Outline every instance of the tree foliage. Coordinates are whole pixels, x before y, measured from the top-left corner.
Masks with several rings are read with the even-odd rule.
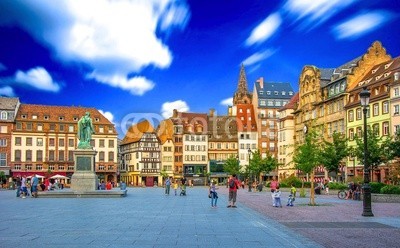
[[[311,186],[310,201],[310,205],[315,205],[314,182],[314,169],[322,163],[322,144],[320,141],[319,136],[315,129],[310,129],[308,133],[305,136],[304,143],[301,144],[295,147],[294,152],[293,161],[295,164],[295,168],[303,172],[311,175]]]
[[[239,160],[234,156],[230,156],[225,162],[223,166],[224,171],[229,174],[231,175],[234,174],[239,174],[241,166],[240,167]]]
[[[347,140],[345,136],[344,135],[337,132],[334,132],[332,136],[332,142],[326,141],[327,140],[323,141],[324,145],[321,151],[321,161],[324,166],[327,170],[329,172],[334,172],[338,175],[339,167],[341,163],[345,157],[349,156],[350,151],[347,146]]]
[[[266,174],[275,169],[278,167],[278,163],[277,159],[273,157],[269,154],[267,154],[267,157],[263,159],[261,158],[261,154],[259,150],[255,150],[257,151],[252,152],[249,169],[249,173],[259,180],[260,180],[260,176],[262,172]]]

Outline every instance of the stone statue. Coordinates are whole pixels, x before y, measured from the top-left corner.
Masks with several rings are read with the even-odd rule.
[[[91,145],[90,144],[91,138],[94,133],[94,128],[93,126],[91,117],[89,112],[86,112],[84,116],[82,116],[80,120],[78,122],[78,133],[77,133],[79,141],[78,146],[78,148],[83,149],[92,149]]]

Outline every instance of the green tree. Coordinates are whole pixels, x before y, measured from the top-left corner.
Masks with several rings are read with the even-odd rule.
[[[349,156],[349,152],[350,152],[347,146],[347,140],[345,136],[335,131],[332,136],[332,142],[326,141],[327,140],[323,141],[324,145],[321,151],[321,155],[322,163],[329,173],[330,172],[335,172],[336,176],[338,174],[340,165],[342,160],[346,157]]]
[[[306,135],[303,143],[299,145],[295,146],[293,160],[295,164],[295,168],[301,170],[302,172],[310,174],[311,176],[310,205],[315,206],[314,178],[314,170],[317,166],[321,164],[322,158],[321,159],[322,151],[322,142],[320,142],[318,134],[315,129],[310,129]]]
[[[223,166],[225,172],[231,175],[233,174],[237,174],[238,175],[240,171],[241,165],[240,167],[239,160],[234,156],[230,156],[225,162]]]
[[[386,179],[392,181],[390,182],[396,185],[400,183],[400,129],[399,129],[392,138],[388,145],[389,149],[386,151],[388,151],[387,156],[388,154],[388,163],[387,163],[389,170],[389,172],[386,178]]]
[[[277,159],[273,157],[268,153],[266,157],[267,158],[261,159],[261,154],[259,150],[255,150],[257,151],[252,152],[250,163],[250,173],[261,182],[261,173],[262,173],[266,174],[275,169],[278,167],[278,161]]]
[[[388,162],[391,156],[390,153],[390,139],[386,137],[380,136],[376,133],[371,130],[367,130],[367,151],[366,158],[371,170],[375,169],[380,165]],[[357,145],[354,150],[356,156],[363,165],[364,163],[364,139],[356,136],[355,139]]]

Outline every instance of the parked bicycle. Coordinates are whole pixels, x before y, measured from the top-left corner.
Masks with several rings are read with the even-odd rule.
[[[347,189],[341,189],[343,190],[339,190],[338,193],[338,198],[340,199],[344,199],[348,196],[346,195],[349,195],[349,190]]]

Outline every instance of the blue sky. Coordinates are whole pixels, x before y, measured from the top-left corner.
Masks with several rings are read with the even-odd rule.
[[[321,68],[332,68],[337,67],[363,54],[375,40],[379,40],[394,58],[400,55],[400,1],[384,0],[380,1],[344,0],[297,0],[277,1],[255,0],[251,1],[237,0],[142,0],[122,1],[94,0],[1,0],[0,5],[0,95],[19,97],[22,103],[96,107],[115,123],[121,138],[129,126],[144,117],[155,119],[169,118],[174,108],[183,111],[207,113],[213,107],[220,116],[226,114],[236,88],[241,64],[245,65],[250,90],[255,81],[262,76],[266,82],[289,82],[297,92],[298,79],[304,65],[314,65]]]

